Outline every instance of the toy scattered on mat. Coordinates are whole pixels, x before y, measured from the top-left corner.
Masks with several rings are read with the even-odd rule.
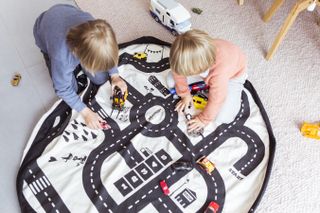
[[[191,93],[196,93],[196,92],[209,89],[209,86],[204,83],[206,82],[202,81],[199,81],[201,82],[196,82],[188,85]],[[175,88],[170,88],[172,89],[169,89],[171,95],[172,93],[172,95],[176,94],[176,92]]]
[[[104,122],[100,122],[100,124],[102,128],[102,129],[106,130],[111,128],[111,127],[107,122],[103,121]]]
[[[211,201],[208,206],[204,213],[217,213],[219,209],[219,204],[215,203],[217,202]]]
[[[193,103],[195,108],[198,109],[204,109],[207,104],[208,98],[203,94],[198,92],[198,94],[197,92],[194,96],[193,94]]]
[[[170,193],[169,189],[165,181],[166,180],[161,180],[160,182],[160,186],[162,190],[165,195],[169,195]]]
[[[312,124],[304,122],[301,128],[301,132],[303,136],[311,138],[320,140],[320,123]]]
[[[176,162],[171,165],[174,170],[177,171],[191,171],[193,168],[193,164],[190,162],[182,161],[178,161]]]
[[[189,131],[188,130],[187,134],[192,137],[196,137],[200,136],[204,138],[203,134],[204,130],[204,128],[199,129],[201,130],[195,131],[197,130]],[[185,115],[185,116],[188,121],[192,119],[192,115],[188,113],[188,114]]]
[[[111,115],[112,115],[114,110],[118,110],[118,113],[116,117],[118,117],[119,113],[123,110],[123,107],[128,95],[128,93],[126,90],[123,95],[121,89],[117,86],[116,85],[113,91],[112,102],[112,108]]]
[[[192,8],[191,10],[192,12],[197,14],[200,15],[203,11],[199,8]]]
[[[11,81],[11,85],[14,86],[18,86],[21,80],[21,75],[18,73],[14,75]]]
[[[159,23],[160,23],[164,26],[175,36],[179,34],[181,34],[191,29],[191,24],[190,20],[191,16],[190,14],[181,4],[174,0],[150,0],[150,12],[152,17]]]
[[[212,172],[213,172],[215,168],[215,165],[205,156],[203,156],[197,160],[197,162],[210,176]]]
[[[146,60],[147,58],[147,54],[143,52],[139,52],[137,53],[138,52],[134,53],[133,57],[140,60]]]

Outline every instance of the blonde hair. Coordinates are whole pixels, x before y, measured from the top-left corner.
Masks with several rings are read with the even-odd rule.
[[[77,26],[71,28],[67,34],[66,39],[68,45],[70,49],[79,59],[82,66],[89,71],[93,73],[97,71],[106,71],[110,69],[118,64],[118,51],[119,51],[116,39],[115,34],[111,26],[104,20],[98,19],[96,20],[88,21],[84,23]]]
[[[178,36],[173,43],[170,50],[170,66],[172,71],[178,74],[186,76],[195,75],[205,71],[212,66],[215,62],[215,57],[216,49],[213,43],[213,39],[208,34],[203,31],[194,29],[187,32]]]

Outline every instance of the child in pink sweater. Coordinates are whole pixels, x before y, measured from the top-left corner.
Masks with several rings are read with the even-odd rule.
[[[241,103],[241,95],[243,88],[243,83],[245,82],[247,75],[245,71],[247,62],[246,56],[242,52],[239,47],[225,40],[211,38],[207,33],[199,30],[191,30],[178,36],[172,45],[170,52],[170,64],[172,73],[169,73],[168,80],[169,87],[174,86],[181,99],[176,106],[176,111],[181,112],[187,108],[193,101],[188,85],[189,76],[191,78],[196,76],[204,81],[209,87],[208,101],[206,106],[203,111],[188,122],[188,131],[199,130],[215,119],[217,122],[224,123],[232,122],[239,111]],[[170,83],[170,78],[172,79]]]

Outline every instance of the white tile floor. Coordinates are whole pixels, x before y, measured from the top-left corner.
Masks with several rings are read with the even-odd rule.
[[[0,107],[0,212],[12,213],[16,213],[20,212],[15,187],[16,178],[23,150],[34,126],[45,111],[47,111],[52,104],[57,99],[52,88],[52,84],[41,54],[35,44],[32,32],[33,25],[35,20],[39,14],[55,4],[61,3],[74,4],[73,0],[30,0],[26,1],[18,0],[0,0],[0,98],[1,102]],[[15,72],[20,72],[22,79],[18,87],[11,86],[10,81]]]

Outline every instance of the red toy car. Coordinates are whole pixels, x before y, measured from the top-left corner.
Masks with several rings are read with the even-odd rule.
[[[215,203],[217,202],[211,201],[208,206],[206,210],[205,209],[205,213],[217,213],[219,208],[219,204]]]
[[[169,189],[165,181],[166,180],[161,180],[160,182],[160,186],[162,190],[165,195],[169,195],[170,193]]]
[[[111,127],[107,122],[103,121],[104,122],[100,122],[100,124],[102,128],[102,129],[106,130],[111,128]]]

